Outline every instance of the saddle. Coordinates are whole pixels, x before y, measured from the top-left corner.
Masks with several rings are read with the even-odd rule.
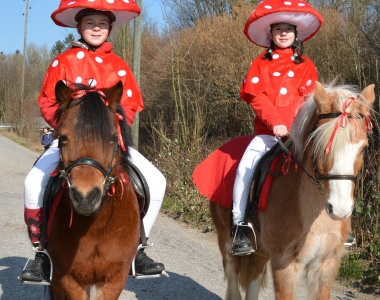
[[[142,220],[146,214],[148,210],[150,202],[150,197],[149,188],[145,178],[138,168],[134,164],[130,163],[130,168],[128,169],[128,173],[138,200],[140,212],[140,219]],[[50,177],[44,193],[43,203],[45,219],[47,225],[49,218],[54,199],[62,189],[62,182],[64,179],[60,177],[59,172],[57,175]]]
[[[263,189],[263,186],[267,178],[268,174],[275,176],[279,174],[279,170],[284,161],[284,157],[279,158],[281,159],[277,166],[276,172],[271,171],[270,169],[273,163],[279,156],[285,152],[280,143],[276,143],[259,161],[256,168],[250,185],[251,187],[249,196],[249,200],[250,200],[245,213],[245,221],[248,221],[248,218],[251,219],[258,231],[260,232],[261,228],[258,217],[260,195]]]

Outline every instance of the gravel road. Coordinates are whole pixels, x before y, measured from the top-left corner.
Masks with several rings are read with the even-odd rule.
[[[163,277],[154,279],[136,280],[130,277],[126,286],[119,299],[169,300],[212,300],[223,299],[226,289],[221,261],[221,257],[217,247],[216,235],[212,233],[202,233],[197,229],[191,228],[185,224],[178,222],[163,214],[160,214],[154,227],[150,238],[161,261],[165,264],[169,277]],[[42,286],[21,285],[16,278],[28,259],[34,257],[27,235],[26,228],[23,219],[23,182],[38,154],[24,148],[0,135],[0,210],[1,214],[0,221],[0,299],[8,300],[21,299],[35,300],[47,299]],[[379,299],[336,284],[331,299],[343,299],[370,300]],[[260,300],[274,299],[272,284],[269,279],[268,287],[260,292]],[[308,299],[301,287],[298,299]],[[150,249],[147,255],[155,256]]]

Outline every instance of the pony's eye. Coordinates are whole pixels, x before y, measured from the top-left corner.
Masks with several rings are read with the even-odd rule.
[[[61,143],[62,142],[63,143],[68,141],[68,137],[67,136],[62,134],[63,135],[59,135],[59,139]]]
[[[111,139],[111,142],[117,142],[118,140],[118,134],[116,133],[114,134],[113,135]]]

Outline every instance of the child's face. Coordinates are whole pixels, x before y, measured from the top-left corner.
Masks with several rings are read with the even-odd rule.
[[[103,15],[91,15],[83,17],[78,25],[78,30],[81,35],[86,42],[90,45],[96,47],[100,46],[107,38],[109,33],[110,27],[110,22],[108,17]]]
[[[295,27],[289,24],[279,24],[273,25],[269,35],[275,44],[277,46],[281,48],[286,48],[290,46],[291,46],[295,39]]]

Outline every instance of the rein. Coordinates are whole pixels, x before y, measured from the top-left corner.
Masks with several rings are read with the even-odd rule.
[[[310,181],[314,184],[316,184],[320,193],[323,194],[323,189],[321,185],[321,181],[326,180],[350,180],[356,182],[357,176],[351,175],[347,175],[325,174],[321,175],[318,171],[316,164],[316,157],[313,152],[313,167],[315,176],[314,177],[310,174],[307,171],[303,166],[293,154],[286,146],[282,140],[278,136],[277,140],[283,150],[296,164],[307,176]],[[318,116],[318,120],[319,120],[324,119],[341,118],[335,127],[325,151],[326,156],[328,154],[337,130],[339,127],[346,128],[348,121],[348,119],[352,119],[352,115],[347,111],[348,107],[355,101],[355,97],[350,97],[345,101],[344,108],[344,112],[321,114]],[[373,127],[372,120],[370,113],[366,116],[360,115],[365,119],[366,123],[366,127],[367,131],[371,131]],[[313,132],[318,126],[318,121],[316,122]],[[355,119],[355,135],[356,133],[356,123]]]

